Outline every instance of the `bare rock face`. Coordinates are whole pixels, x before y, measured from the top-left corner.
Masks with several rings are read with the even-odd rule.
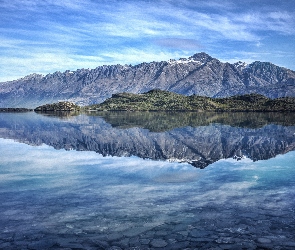
[[[264,95],[271,98],[290,96],[295,96],[295,72],[266,62],[254,62],[248,65],[242,62],[238,62],[234,64],[224,63],[202,52],[194,55],[188,58],[182,58],[178,60],[171,60],[159,62],[143,63],[134,66],[128,65],[108,65],[100,66],[94,69],[81,69],[74,71],[56,72],[45,76],[33,74],[17,80],[8,82],[0,83],[0,107],[24,107],[31,108],[48,103],[53,103],[62,100],[70,101],[79,105],[87,105],[99,103],[108,98],[113,94],[121,92],[142,93],[157,88],[187,95],[193,94],[212,97],[224,97],[241,94],[256,93]]]

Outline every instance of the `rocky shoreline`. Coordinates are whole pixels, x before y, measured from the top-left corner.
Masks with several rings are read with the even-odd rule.
[[[26,232],[15,234],[7,232],[2,232],[0,236],[0,248],[7,249],[69,249],[84,249],[125,250],[151,250],[162,249],[166,250],[177,249],[214,249],[218,250],[229,249],[268,249],[289,250],[294,249],[295,245],[294,239],[289,228],[291,224],[283,223],[289,219],[287,216],[279,217],[264,214],[264,211],[260,210],[263,214],[259,217],[256,211],[236,211],[230,210],[224,214],[219,214],[222,219],[218,218],[207,218],[206,214],[213,211],[209,209],[196,209],[190,213],[194,214],[193,218],[187,218],[186,221],[165,223],[154,227],[147,226],[130,228],[122,232],[107,230],[104,232],[98,232],[91,227],[87,228],[82,224],[82,229],[73,227],[72,224],[68,224],[63,227],[57,228],[58,234],[56,231],[36,230],[30,233]],[[239,212],[243,215],[241,219],[234,219],[230,212],[236,213]],[[280,237],[281,232],[285,232],[284,236]],[[274,219],[276,223],[269,223]]]

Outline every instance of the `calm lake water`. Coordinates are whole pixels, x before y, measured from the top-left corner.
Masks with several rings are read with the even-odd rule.
[[[113,112],[82,114],[38,114],[32,113],[0,113],[0,249],[277,249],[295,249],[295,114],[229,113],[137,113]]]

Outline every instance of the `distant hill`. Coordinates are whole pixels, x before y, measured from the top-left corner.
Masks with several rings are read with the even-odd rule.
[[[190,96],[186,96],[166,91],[155,89],[142,94],[121,93],[112,95],[113,96],[100,104],[92,105],[85,108],[90,110],[107,111],[257,111],[261,112],[270,111],[295,111],[295,97],[284,97],[275,99],[271,99],[259,94],[247,94],[224,98],[215,98],[192,95]]]
[[[184,95],[193,95],[213,97],[226,97],[254,93],[260,94],[270,98],[287,97],[295,97],[295,72],[291,70],[277,66],[268,62],[254,62],[248,65],[242,62],[238,62],[233,64],[227,63],[223,63],[203,52],[194,55],[188,58],[158,62],[142,63],[134,66],[128,65],[110,65],[100,66],[94,69],[81,69],[74,71],[56,72],[45,76],[37,74],[33,74],[17,80],[0,83],[0,107],[19,107],[32,108],[49,103],[54,103],[60,101],[69,101],[83,106],[101,102],[112,96],[112,94],[123,92],[130,93],[143,93],[156,88]]]

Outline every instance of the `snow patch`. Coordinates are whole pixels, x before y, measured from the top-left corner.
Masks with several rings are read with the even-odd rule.
[[[243,70],[249,67],[250,66],[246,63],[241,61],[239,61],[233,64],[237,69],[242,70]]]
[[[178,60],[172,59],[168,60],[168,63],[172,65],[181,64],[195,63],[201,65],[205,64],[200,61],[195,60],[192,58],[181,58]]]

